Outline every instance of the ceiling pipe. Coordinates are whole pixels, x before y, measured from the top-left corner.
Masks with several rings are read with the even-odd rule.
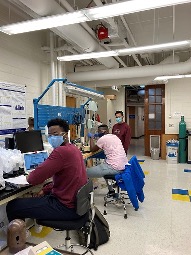
[[[113,18],[107,18],[106,21],[110,24],[112,28],[116,29],[116,24]],[[138,65],[138,66],[142,66],[142,65],[139,60],[135,54],[132,54],[132,56],[135,61]],[[103,6],[103,2],[102,4],[101,0],[94,0],[95,4],[98,6]],[[128,48],[130,47],[128,43],[124,40],[124,43],[127,48]]]
[[[82,23],[81,25],[91,36],[97,40],[97,38],[94,31],[92,30],[86,22]],[[75,11],[71,6],[66,0],[60,0],[60,2],[64,7],[67,10],[71,12]],[[115,59],[117,59],[117,60],[123,67],[127,67],[127,65],[123,62],[125,61],[122,61],[120,57],[116,56]],[[106,45],[101,44],[103,45],[101,46],[107,50],[112,50]]]
[[[156,76],[154,77],[165,75],[185,74],[191,71],[191,58],[185,62],[172,64],[173,63],[167,64],[163,64],[151,66],[135,67],[124,68],[108,70],[93,71],[87,72],[73,73],[69,73],[67,74],[67,78],[72,82],[94,81],[108,80],[113,80],[131,78],[138,78],[152,76]]]
[[[104,51],[104,50],[94,38],[82,27],[78,24],[74,24],[72,25],[64,26],[52,29],[54,32],[64,39],[68,40],[71,43],[78,46],[79,47],[85,52],[100,51]],[[43,0],[39,1],[33,0],[18,0],[21,2],[26,6],[32,10],[34,12],[41,16],[46,16],[51,15],[62,14],[66,12],[58,3],[53,0]],[[108,68],[117,68],[119,65],[117,61],[114,58],[110,57],[108,58],[100,59],[98,60]]]

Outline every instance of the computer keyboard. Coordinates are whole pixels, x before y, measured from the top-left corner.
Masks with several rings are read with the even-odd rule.
[[[19,170],[15,171],[14,171],[11,173],[3,173],[3,178],[6,179],[16,177],[22,175],[27,175],[24,169],[25,168],[19,168]]]

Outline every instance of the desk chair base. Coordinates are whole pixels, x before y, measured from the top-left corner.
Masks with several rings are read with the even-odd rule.
[[[120,189],[117,193],[115,193],[113,197],[106,195],[104,198],[104,215],[107,215],[107,206],[108,204],[112,204],[116,206],[117,208],[118,206],[118,204],[123,206],[124,212],[124,219],[127,219],[127,210],[126,205],[131,203],[126,203],[126,200],[129,199],[127,194],[126,192],[122,192]]]
[[[84,251],[83,253],[78,253],[76,254],[86,255],[84,254],[89,254],[94,255],[92,251],[87,247],[79,244],[72,244],[71,241],[70,234],[68,230],[66,232],[65,244],[58,245],[56,248],[56,249],[60,249],[60,248],[64,247],[64,250],[68,252],[72,252],[71,253],[75,252],[74,249],[74,247],[80,247],[85,250]]]
[[[112,204],[117,205],[118,203],[122,205],[124,210],[124,219],[127,219],[127,210],[126,205],[131,203],[126,201],[130,199],[129,198],[128,195],[126,191],[122,191],[118,185],[116,183],[115,179],[115,175],[105,175],[104,178],[109,188],[110,187],[112,186],[115,191],[115,193],[113,195],[108,193],[104,198],[104,215],[107,215],[107,206],[108,204]]]

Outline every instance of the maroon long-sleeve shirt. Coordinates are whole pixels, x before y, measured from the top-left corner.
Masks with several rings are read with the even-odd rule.
[[[66,145],[57,148],[53,150],[53,151],[47,159],[32,172],[28,175],[28,182],[33,185],[37,185],[42,183],[46,180],[52,177],[53,178],[53,182],[46,186],[45,186],[43,190],[45,194],[50,192],[62,202],[66,206],[69,208],[74,208],[75,204],[77,191],[87,182],[87,178],[86,171],[83,158],[81,152],[77,147],[72,144],[67,143]]]
[[[118,123],[113,126],[112,130],[112,134],[115,134],[121,141],[125,151],[127,153],[131,138],[131,130],[129,125],[125,122],[121,123]]]

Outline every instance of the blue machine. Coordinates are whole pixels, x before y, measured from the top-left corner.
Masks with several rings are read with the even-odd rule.
[[[53,79],[44,91],[37,99],[33,99],[34,111],[34,129],[37,130],[44,130],[45,127],[47,123],[50,119],[57,118],[61,118],[69,122],[67,123],[69,124],[74,124],[78,125],[84,123],[85,113],[84,106],[90,101],[92,97],[104,97],[102,93],[95,90],[84,87],[70,82],[65,79]],[[39,104],[39,102],[52,86],[55,82],[62,82],[66,89],[66,91],[70,91],[74,94],[82,95],[89,98],[87,102],[79,108],[72,108],[59,106],[43,105]],[[82,134],[83,132],[83,127],[82,129]]]

